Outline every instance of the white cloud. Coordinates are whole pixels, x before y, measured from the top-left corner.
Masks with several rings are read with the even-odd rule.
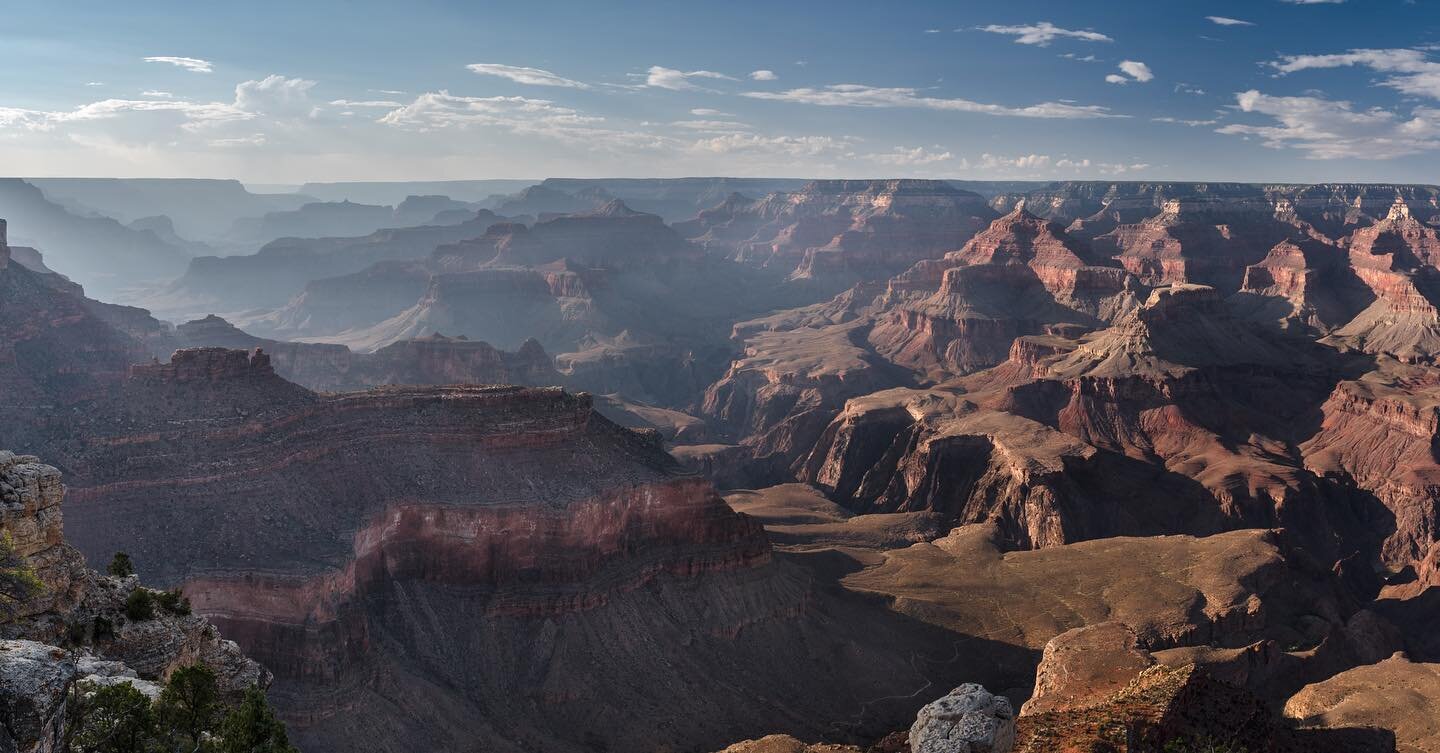
[[[1074,60],[1080,62],[1099,62],[1099,58],[1092,54],[1081,56],[1074,53],[1063,53],[1058,56],[1064,58]]]
[[[694,142],[689,147],[691,151],[725,155],[738,154],[771,154],[792,157],[816,157],[850,148],[851,140],[843,137],[815,136],[765,136],[750,134],[729,134]]]
[[[235,106],[249,113],[285,117],[290,117],[315,114],[314,108],[309,97],[309,91],[316,85],[315,81],[278,75],[270,75],[263,79],[243,82],[236,87]]]
[[[1183,125],[1191,127],[1198,127],[1212,125],[1219,121],[1216,119],[1207,119],[1203,120],[1193,119],[1181,119],[1169,116],[1151,118],[1152,122]]]
[[[1217,25],[1226,26],[1254,26],[1255,24],[1251,22],[1233,18],[1221,16],[1206,16],[1206,19]]]
[[[1139,82],[1148,82],[1152,80],[1154,76],[1150,68],[1143,62],[1128,60],[1124,60],[1118,66],[1121,71],[1135,80]]]
[[[213,73],[213,63],[202,59],[187,57],[163,56],[150,56],[143,59],[147,62],[163,63],[176,66],[192,72],[201,73]]]
[[[1207,93],[1205,89],[1193,85],[1185,82],[1177,82],[1174,87],[1174,92],[1189,94],[1198,96],[1202,96]]]
[[[1058,27],[1049,22],[1040,22],[1032,25],[989,25],[976,28],[978,30],[998,34],[1016,36],[1015,43],[1046,46],[1058,38],[1072,38],[1086,41],[1105,42],[1113,42],[1113,39],[1104,34],[1088,30],[1071,30]]]
[[[690,120],[676,121],[669,124],[675,127],[698,131],[725,133],[751,131],[752,127],[746,124],[730,120],[705,120]]]
[[[1082,119],[1124,117],[1110,113],[1106,107],[1047,102],[1021,107],[1013,107],[975,102],[967,99],[920,96],[915,88],[889,88],[852,84],[840,84],[819,88],[800,88],[779,92],[745,92],[742,96],[757,99],[827,106],[878,108],[893,108],[897,107],[980,113],[1001,116],[1066,119]]]
[[[602,120],[579,115],[574,109],[557,105],[551,101],[516,96],[472,97],[451,95],[447,90],[419,94],[413,102],[390,112],[380,118],[379,122],[387,125],[422,131],[476,125],[515,126],[528,123],[563,123],[571,125]]]
[[[1127,78],[1118,74],[1107,74],[1104,80],[1109,83],[1116,84],[1121,84],[1121,85],[1129,83],[1130,79]]]
[[[490,63],[474,63],[466,66],[468,70],[478,74],[504,78],[520,84],[583,89],[590,88],[588,84],[559,76],[547,70],[529,67],[524,67]]]
[[[933,29],[925,29],[923,33],[928,34],[936,34],[941,33],[941,30],[932,28]]]
[[[1365,67],[1378,72],[1395,74],[1383,81],[1384,85],[1408,94],[1440,99],[1440,63],[1431,61],[1424,51],[1415,49],[1355,49],[1342,54],[1300,55],[1285,56],[1268,64],[1282,75],[1313,69],[1323,69],[1358,66]]]
[[[867,155],[867,158],[878,163],[896,166],[909,167],[929,165],[937,163],[953,161],[955,156],[949,151],[932,151],[922,147],[916,147],[912,149],[896,146],[890,152]]]
[[[85,86],[90,87],[97,87],[106,85],[104,82],[93,81],[85,83]]]
[[[1250,90],[1236,95],[1238,107],[1243,112],[1270,116],[1274,125],[1231,124],[1218,129],[1218,133],[1258,138],[1266,147],[1300,149],[1310,159],[1388,159],[1440,149],[1440,109],[1416,107],[1407,118],[1380,108],[1356,111],[1350,102],[1311,97],[1274,97]]]
[[[1032,154],[1010,157],[985,153],[975,163],[967,159],[961,161],[961,168],[983,171],[994,177],[1036,177],[1061,175],[1074,176],[1118,175],[1140,171],[1151,166],[1147,163],[1119,163],[1097,162],[1087,158],[1062,157],[1057,160],[1046,154]]]
[[[261,146],[267,143],[267,137],[263,134],[252,134],[247,136],[242,136],[227,138],[222,138],[212,139],[207,142],[211,147],[223,148],[253,146]]]
[[[653,65],[646,74],[646,86],[678,91],[704,90],[690,81],[695,78],[735,81],[734,77],[712,71],[702,70],[686,72]]]
[[[395,108],[404,107],[403,103],[391,100],[356,100],[338,99],[329,102],[330,105],[340,107],[383,108]]]
[[[770,70],[763,69],[753,71],[749,74],[749,78],[756,81],[773,81],[778,79],[778,75]]]
[[[169,99],[174,98],[173,94],[167,91],[151,90],[146,90],[141,92],[141,96],[155,98]]]
[[[695,108],[688,111],[693,115],[700,117],[734,117],[735,114],[709,108]]]

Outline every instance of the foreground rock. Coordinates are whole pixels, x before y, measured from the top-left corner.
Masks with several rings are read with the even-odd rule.
[[[983,686],[971,683],[958,687],[945,696],[922,708],[909,732],[909,743],[913,753],[1008,753],[1015,744],[1015,714],[1009,699],[988,693]]]

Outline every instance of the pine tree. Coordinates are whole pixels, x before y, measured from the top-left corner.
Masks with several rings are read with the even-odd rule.
[[[108,573],[113,576],[120,577],[127,577],[133,575],[135,571],[132,560],[128,554],[124,552],[116,552],[108,566]]]
[[[222,714],[222,708],[215,672],[204,664],[194,664],[177,669],[172,673],[156,703],[156,711],[162,727],[175,737],[182,737],[190,743],[184,750],[200,750],[204,733],[213,731]]]
[[[243,701],[227,717],[221,727],[222,742],[219,749],[223,753],[299,753],[289,742],[284,725],[275,717],[263,691],[253,685],[245,693]]]
[[[75,685],[67,706],[67,733],[72,750],[87,753],[150,753],[155,749],[157,727],[150,700],[128,682],[98,687],[82,682]]]

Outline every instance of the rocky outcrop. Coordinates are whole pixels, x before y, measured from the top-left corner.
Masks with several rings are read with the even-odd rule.
[[[1410,662],[1402,653],[1378,663],[1349,670],[1322,682],[1307,686],[1284,704],[1284,715],[1304,728],[1319,729],[1370,728],[1393,731],[1395,749],[1400,753],[1430,753],[1440,749],[1440,665]]]
[[[1325,476],[1343,477],[1376,496],[1388,510],[1392,520],[1376,558],[1397,569],[1418,564],[1440,537],[1440,462],[1435,453],[1435,439],[1440,428],[1440,385],[1430,370],[1382,360],[1379,368],[1357,379],[1339,382],[1320,409],[1323,417],[1318,431],[1301,446],[1307,468]]]
[[[1057,328],[1088,329],[1112,319],[1135,305],[1134,283],[1120,268],[1092,263],[1089,253],[1057,226],[1030,214],[1022,205],[997,221],[958,251],[947,254],[942,261],[924,262],[891,280],[879,308],[878,321],[869,339],[879,353],[896,362],[934,376],[970,372],[1002,362],[1017,336],[1044,334]]]
[[[63,650],[28,640],[0,640],[0,749],[22,753],[57,753],[66,749],[64,738],[67,694],[78,674],[75,665]]]
[[[912,753],[1009,753],[1015,742],[1015,713],[1008,699],[988,693],[983,686],[971,683],[957,687],[948,694],[921,709],[909,732],[909,744]]]
[[[1047,642],[1037,672],[1034,692],[1021,709],[1022,716],[1068,709],[1082,708],[1122,689],[1137,675],[1157,663],[1152,654],[1141,647],[1138,636],[1126,625],[1116,622],[1102,622],[1065,632]]]
[[[214,671],[222,696],[235,699],[248,688],[269,686],[271,674],[242,653],[235,643],[221,638],[212,624],[180,604],[153,606],[153,613],[141,618],[127,608],[128,596],[144,590],[136,577],[103,576],[87,568],[82,555],[63,540],[61,506],[64,491],[59,472],[31,457],[0,450],[0,530],[39,582],[39,591],[7,606],[5,621],[0,630],[0,749],[22,753],[53,753],[67,749],[67,704],[75,681],[87,681],[99,685],[130,684],[154,700],[168,674],[183,666],[202,664]]]
[[[1308,734],[1288,729],[1259,699],[1244,690],[1214,679],[1199,667],[1154,667],[1141,671],[1125,688],[1082,708],[1022,716],[1017,727],[1016,752],[1047,753],[1054,751],[1108,750],[1138,753],[1182,746],[1228,745],[1251,751],[1310,751],[1383,753],[1395,748],[1385,734],[1369,730],[1354,730],[1355,734]]]
[[[527,339],[514,353],[500,350],[485,342],[436,334],[390,344],[372,353],[356,353],[342,345],[288,342],[254,337],[214,315],[178,326],[174,337],[166,339],[184,348],[213,347],[263,351],[273,365],[276,375],[316,391],[343,391],[398,384],[513,384],[543,386],[562,383],[563,377],[555,370],[552,359],[536,341]]]
[[[1373,292],[1374,301],[1351,321],[1333,333],[1332,340],[1371,353],[1386,354],[1406,362],[1429,362],[1440,349],[1440,316],[1435,303],[1435,288],[1440,279],[1440,232],[1419,222],[1404,203],[1397,202],[1384,220],[1356,232],[1349,240],[1350,263],[1356,275]]]

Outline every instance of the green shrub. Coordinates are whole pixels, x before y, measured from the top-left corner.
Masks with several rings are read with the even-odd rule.
[[[135,574],[133,563],[129,555],[124,552],[116,552],[108,566],[107,570],[110,575],[118,577],[127,577]]]
[[[152,619],[155,615],[154,608],[155,598],[147,588],[134,588],[127,598],[125,608],[126,616],[133,621],[144,621]]]
[[[95,642],[104,641],[112,639],[114,635],[113,623],[107,618],[102,616],[95,616],[92,628],[92,637]]]

